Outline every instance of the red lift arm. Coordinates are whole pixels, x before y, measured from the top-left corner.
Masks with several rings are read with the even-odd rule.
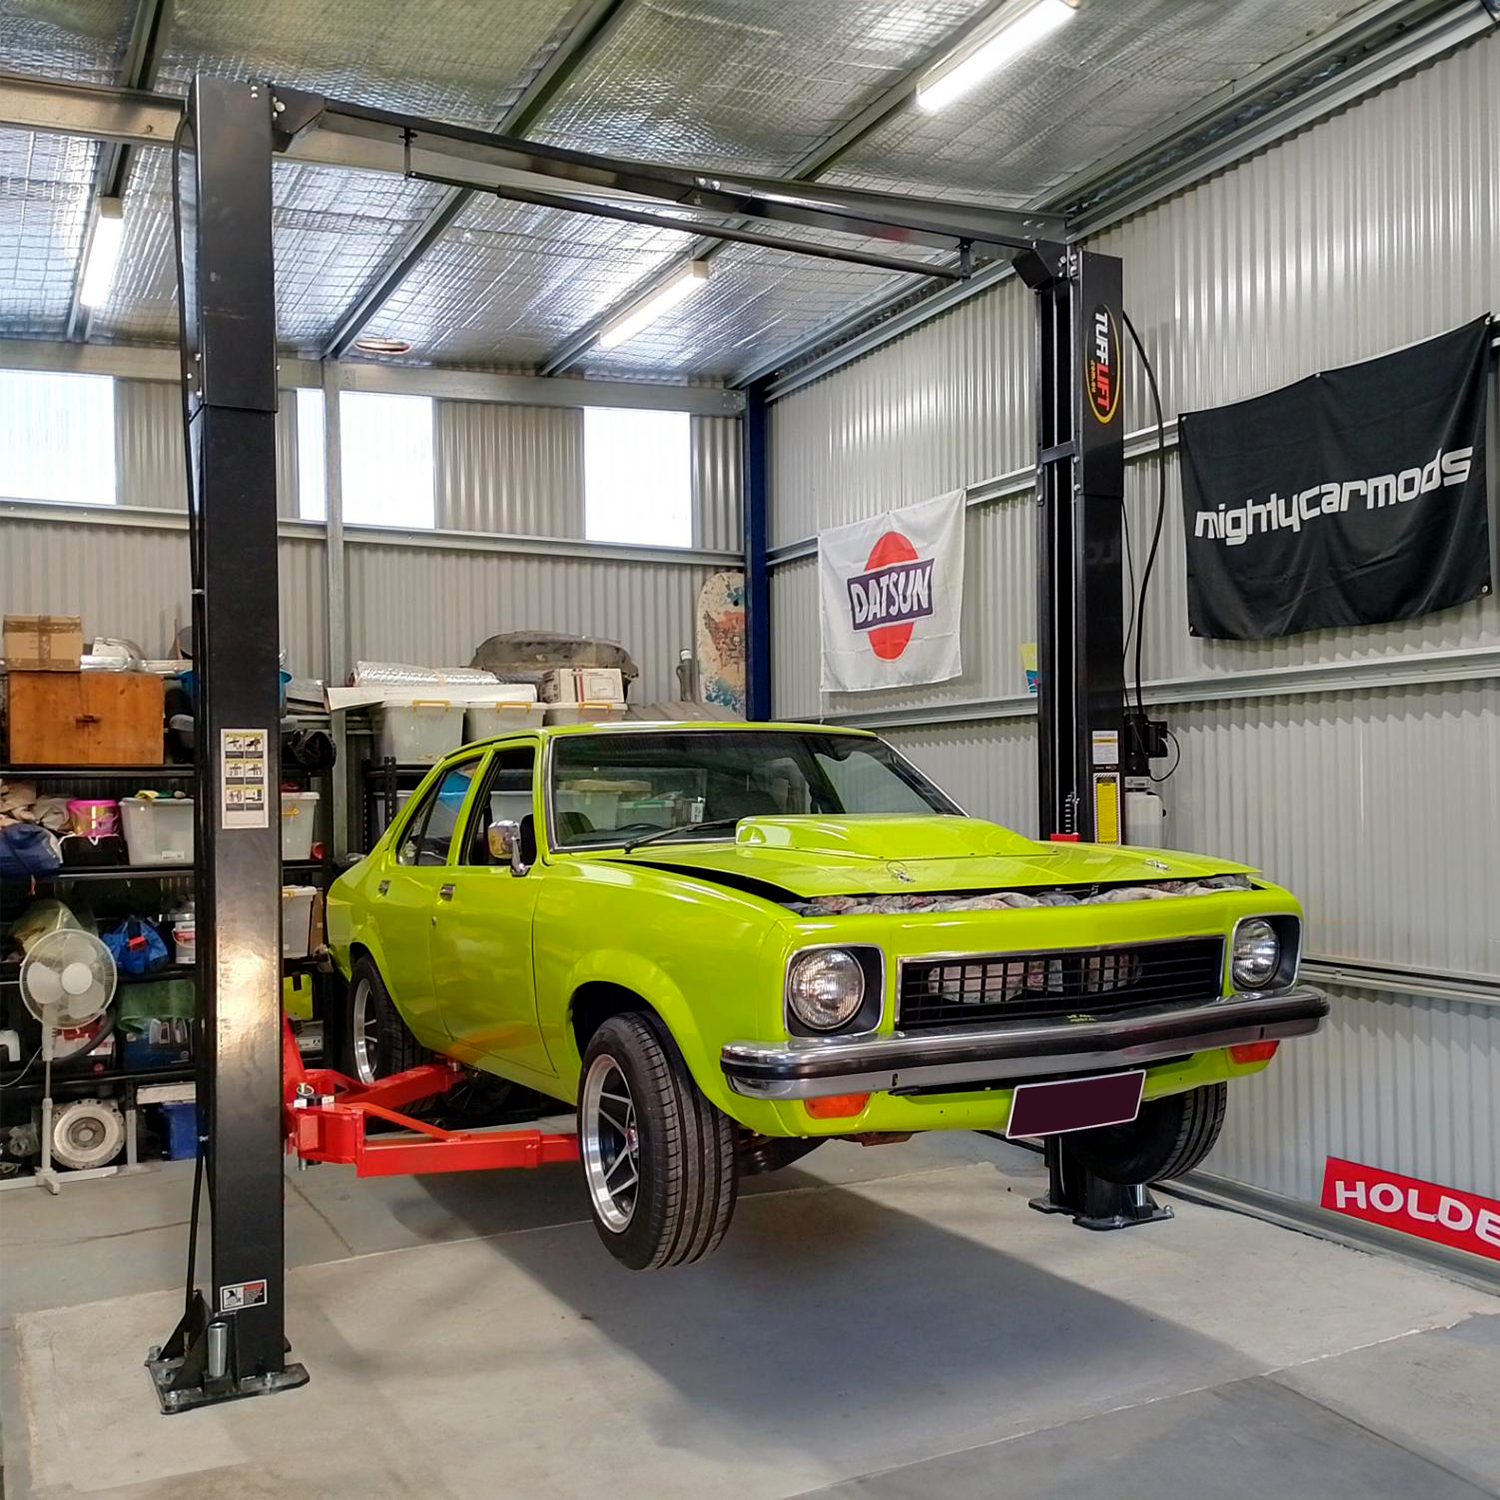
[[[402,1106],[446,1092],[464,1079],[459,1065],[437,1061],[365,1085],[334,1070],[305,1067],[288,1021],[283,1021],[284,1122],[288,1153],[307,1161],[354,1165],[358,1177],[537,1167],[548,1163],[578,1160],[578,1142],[575,1134],[549,1134],[536,1130],[473,1132],[449,1132],[399,1112]],[[372,1116],[392,1123],[420,1138],[396,1136],[367,1139],[366,1124]]]

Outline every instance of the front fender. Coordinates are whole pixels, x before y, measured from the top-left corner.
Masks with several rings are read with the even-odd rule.
[[[728,1090],[719,1062],[719,1046],[706,1044],[687,997],[670,975],[653,960],[630,950],[610,948],[590,950],[576,961],[567,973],[566,988],[569,997],[564,1035],[559,1039],[560,1071],[573,1077],[575,1084],[582,1065],[573,1024],[574,1006],[578,993],[589,983],[603,983],[633,991],[659,1016],[668,1029],[699,1089],[722,1110],[738,1117],[744,1103]]]

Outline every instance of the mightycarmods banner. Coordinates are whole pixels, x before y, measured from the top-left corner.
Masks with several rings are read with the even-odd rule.
[[[964,566],[964,495],[960,489],[924,502],[819,534],[822,661],[821,687],[826,691],[858,691],[943,681],[961,674],[960,635]]]
[[[1319,374],[1251,401],[1179,417],[1190,633],[1210,638],[1257,639],[1325,627],[1398,620],[1455,605],[1487,592],[1491,578],[1485,450],[1485,402],[1491,327],[1487,318],[1379,359]]]

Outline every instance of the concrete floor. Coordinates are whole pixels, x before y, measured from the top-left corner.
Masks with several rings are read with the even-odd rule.
[[[289,1334],[313,1381],[298,1392],[162,1419],[140,1361],[176,1318],[190,1175],[185,1166],[1,1200],[5,1491],[10,1500],[272,1497],[576,1500],[776,1500],[799,1495],[841,1500],[1174,1496],[1483,1497],[1500,1493],[1500,1300],[1431,1274],[1214,1209],[1178,1202],[1175,1221],[1101,1236],[1025,1208],[1042,1183],[1039,1159],[983,1137],[955,1136],[872,1150],[835,1145],[747,1189],[725,1247],[703,1266],[651,1276],[622,1272],[596,1242],[574,1170],[359,1183],[329,1167],[288,1176]]]

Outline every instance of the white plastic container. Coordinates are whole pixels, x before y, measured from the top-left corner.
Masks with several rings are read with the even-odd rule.
[[[465,705],[425,699],[408,705],[381,705],[371,709],[375,738],[375,757],[377,761],[389,758],[400,764],[431,764],[440,760],[463,742]]]
[[[545,722],[544,706],[533,702],[503,702],[467,706],[465,717],[464,742],[468,743],[523,729],[541,728]]]
[[[304,958],[309,954],[313,903],[318,893],[316,887],[302,886],[283,886],[282,891],[282,957],[287,958]]]
[[[170,915],[171,933],[175,950],[175,963],[182,965],[191,965],[195,960],[196,928],[195,910],[189,906]]]
[[[140,866],[175,864],[190,865],[194,857],[194,821],[192,800],[134,796],[119,799],[124,833],[130,864]]]
[[[548,704],[545,709],[545,722],[548,726],[618,722],[625,718],[626,710],[624,703],[582,702],[567,704]]]
[[[321,795],[316,792],[304,792],[296,793],[282,792],[280,800],[281,832],[281,851],[283,861],[304,861],[310,859],[317,821],[317,806]]]

